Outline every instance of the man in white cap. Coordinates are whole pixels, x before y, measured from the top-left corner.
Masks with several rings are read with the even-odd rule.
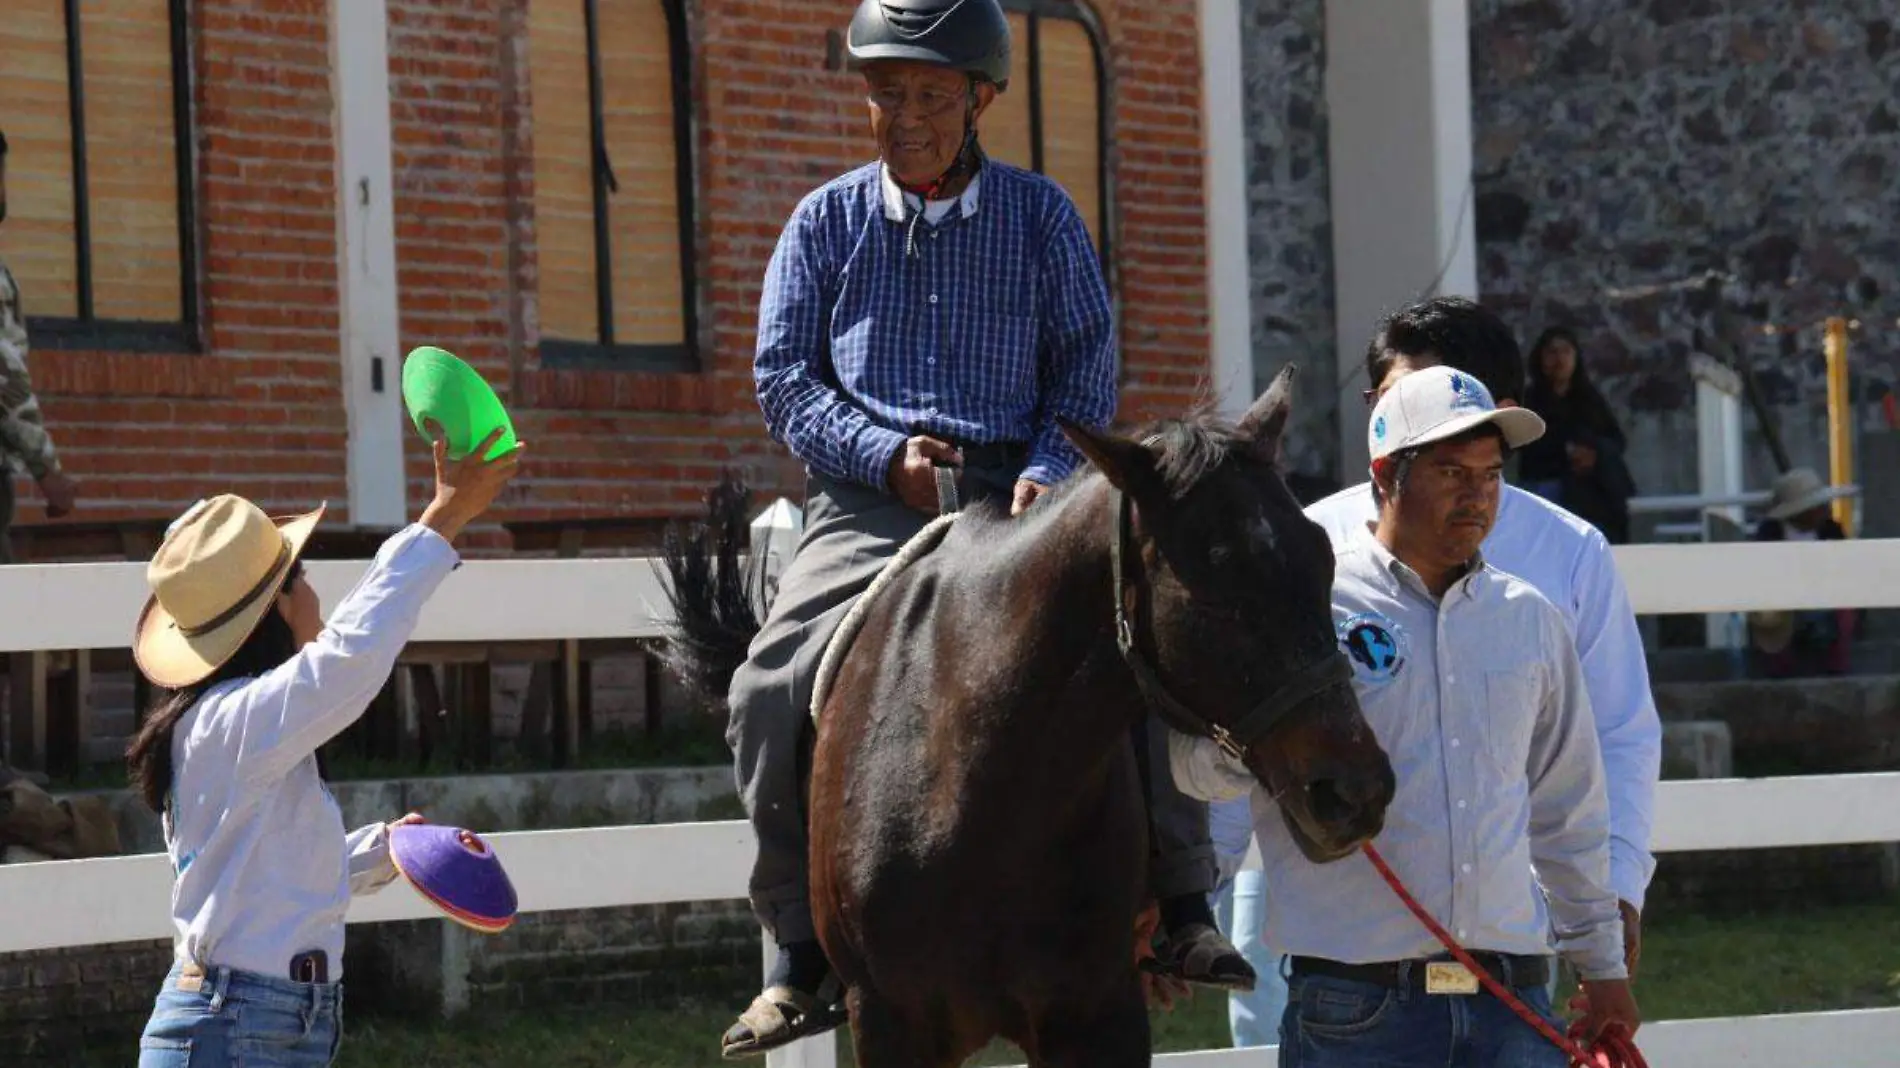
[[[1627,979],[1621,916],[1611,882],[1607,787],[1578,656],[1561,613],[1525,582],[1485,565],[1479,549],[1496,518],[1508,451],[1542,436],[1543,421],[1524,408],[1499,409],[1476,377],[1438,365],[1404,376],[1380,399],[1368,430],[1377,518],[1339,548],[1332,599],[1338,639],[1355,666],[1355,696],[1394,765],[1398,792],[1375,844],[1423,907],[1467,948],[1484,970],[1561,1031],[1549,1000],[1553,945],[1584,979],[1587,1039],[1614,1025],[1633,1035],[1640,1021]],[[1171,770],[1186,793],[1216,800],[1251,793],[1266,880],[1264,940],[1289,959],[1289,1003],[1282,1021],[1281,1066],[1355,1068],[1429,1062],[1471,1068],[1565,1068],[1567,1057],[1456,964],[1364,859],[1319,868],[1305,861],[1268,796],[1252,790],[1252,776],[1212,745],[1180,735],[1170,738]]]

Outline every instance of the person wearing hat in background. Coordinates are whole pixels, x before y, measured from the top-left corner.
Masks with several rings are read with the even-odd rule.
[[[1578,657],[1562,614],[1525,582],[1487,565],[1480,548],[1495,521],[1508,454],[1543,433],[1542,419],[1523,408],[1497,408],[1485,387],[1471,375],[1438,365],[1403,376],[1387,391],[1373,412],[1368,438],[1378,515],[1338,548],[1332,607],[1339,643],[1354,665],[1354,694],[1395,769],[1397,791],[1375,845],[1418,901],[1466,947],[1484,970],[1558,1030],[1548,991],[1553,946],[1584,978],[1586,1041],[1614,1025],[1633,1035],[1641,1022],[1629,986],[1617,897],[1611,886],[1607,788]],[[1567,1057],[1456,963],[1363,857],[1317,867],[1306,860],[1253,774],[1207,740],[1171,733],[1169,766],[1184,789],[1203,798],[1251,797],[1266,881],[1264,938],[1289,959],[1289,998],[1282,1022],[1280,1064],[1289,1068],[1366,1068],[1431,1064],[1467,1068],[1565,1068]]]
[[[498,430],[467,458],[450,462],[443,442],[435,443],[436,493],[417,521],[384,541],[368,571],[325,622],[317,595],[303,575],[300,556],[325,509],[275,522],[244,498],[226,494],[197,503],[175,522],[146,569],[152,593],[137,622],[133,648],[138,669],[157,687],[154,702],[127,751],[131,783],[148,806],[158,812],[175,873],[172,901],[176,956],[141,1038],[139,1068],[208,1068],[221,1065],[318,1066],[331,1064],[341,1039],[340,1005],[345,916],[351,895],[377,890],[397,877],[387,849],[387,823],[345,832],[340,810],[324,782],[319,748],[355,722],[386,682],[430,595],[459,563],[452,540],[487,509],[518,467],[520,449],[484,461]]]
[[[1774,611],[1749,613],[1750,636],[1766,675],[1777,678],[1817,674],[1843,675],[1850,671],[1851,649],[1860,614],[1856,608],[1794,612]],[[1845,540],[1847,534],[1831,514],[1831,502],[1858,494],[1857,485],[1828,486],[1813,469],[1802,467],[1784,473],[1774,480],[1763,518],[1755,529],[1752,541],[1812,541]]]
[[[779,239],[764,281],[754,373],[766,428],[807,467],[806,526],[761,629],[728,688],[728,729],[740,797],[759,841],[749,892],[754,911],[781,951],[764,988],[721,1038],[728,1057],[755,1055],[843,1024],[842,988],[817,938],[811,913],[803,764],[812,736],[809,708],[816,668],[836,624],[895,554],[938,512],[937,466],[954,470],[963,503],[992,502],[1019,515],[1081,462],[1056,421],[1105,428],[1116,411],[1114,317],[1098,254],[1072,198],[1052,179],[988,159],[977,136],[982,117],[1011,79],[1009,20],[997,0],[861,0],[847,30],[847,56],[863,77],[878,160],[835,179],[801,199]],[[1154,774],[1150,799],[1157,846],[1152,879],[1165,934],[1156,958],[1172,978],[1229,985],[1252,982],[1249,965],[1218,932],[1207,898],[1217,879],[1206,809]],[[1165,737],[1156,731],[1142,739],[1156,769],[1165,761]]]
[[[72,480],[62,469],[52,437],[46,428],[32,384],[28,363],[29,339],[19,285],[4,263],[0,263],[0,564],[12,563],[9,532],[14,514],[13,476],[17,472],[33,477],[45,498],[46,517],[57,520],[75,508],[76,489]],[[8,145],[4,134],[0,132],[0,222],[4,222],[7,213],[6,170]]]

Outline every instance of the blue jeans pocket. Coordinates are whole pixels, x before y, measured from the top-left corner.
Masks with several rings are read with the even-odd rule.
[[[1382,1023],[1395,999],[1395,991],[1375,985],[1334,981],[1314,982],[1310,980],[1301,984],[1297,993],[1297,1022],[1302,1036],[1316,1039],[1345,1038],[1371,1031]]]

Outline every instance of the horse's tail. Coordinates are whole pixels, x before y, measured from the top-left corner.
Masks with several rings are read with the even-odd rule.
[[[748,575],[739,558],[749,545],[749,491],[738,475],[728,471],[707,496],[707,522],[694,524],[687,536],[669,527],[664,542],[665,591],[672,613],[663,661],[699,704],[716,714],[725,712],[730,679],[746,657],[749,643],[761,628]]]

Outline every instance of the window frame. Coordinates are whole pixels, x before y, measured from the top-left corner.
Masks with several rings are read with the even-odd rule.
[[[190,353],[202,351],[201,316],[195,192],[196,159],[192,119],[193,80],[187,0],[168,0],[174,159],[177,194],[176,218],[180,279],[180,313],[177,321],[105,320],[94,315],[92,264],[92,233],[87,158],[81,0],[64,0],[69,121],[72,146],[73,244],[76,272],[76,316],[26,316],[30,342],[36,349],[125,351],[155,353]],[[22,300],[31,309],[30,291]]]
[[[1027,15],[1028,33],[1024,48],[1012,50],[1023,58],[1020,80],[1027,82],[1029,126],[1032,158],[1031,170],[1045,175],[1044,136],[1040,43],[1041,21],[1046,18],[1072,22],[1082,27],[1090,43],[1095,69],[1098,151],[1097,178],[1100,189],[1097,228],[1100,238],[1099,259],[1106,269],[1113,261],[1115,199],[1110,178],[1109,155],[1111,123],[1108,66],[1101,23],[1095,13],[1085,4],[1071,0],[999,0],[1005,11]],[[1018,81],[1020,76],[1012,75],[1012,82]]]
[[[614,341],[613,272],[609,185],[616,185],[605,141],[603,83],[598,40],[598,0],[583,0],[587,49],[597,331],[601,337],[591,342],[542,335],[538,342],[541,365],[551,369],[692,372],[700,370],[696,201],[692,61],[684,0],[659,0],[667,22],[675,154],[676,208],[682,305],[682,342],[650,345]]]

